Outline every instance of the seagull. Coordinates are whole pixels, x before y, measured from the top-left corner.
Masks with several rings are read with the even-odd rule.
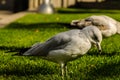
[[[76,59],[82,56],[87,53],[87,51],[91,48],[92,44],[95,44],[99,51],[100,53],[101,51],[101,45],[100,45],[102,40],[102,36],[101,32],[97,27],[93,26],[88,26],[81,30],[79,29],[75,29],[59,33],[52,37],[46,41],[42,43],[35,43],[32,47],[22,54],[24,56],[39,56],[44,59],[50,61],[57,63],[61,65],[61,75],[64,76],[65,76],[66,73],[67,75],[67,64],[68,62]]]
[[[104,15],[93,15],[91,16],[90,16],[84,19],[78,20],[72,20],[71,25],[71,26],[75,26],[81,28],[87,27],[88,26],[93,25],[99,28],[102,33],[103,36],[105,37],[109,37],[117,33],[120,34],[120,22],[119,22],[108,16]]]

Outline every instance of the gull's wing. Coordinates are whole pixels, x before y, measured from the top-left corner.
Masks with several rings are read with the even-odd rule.
[[[44,43],[38,43],[34,45],[27,51],[22,55],[31,55],[38,56],[36,55],[43,56],[48,56],[46,55],[50,52],[49,51],[56,49],[61,49],[65,47],[67,43],[71,40],[69,35],[66,34],[66,33],[63,33],[59,34],[51,38]]]

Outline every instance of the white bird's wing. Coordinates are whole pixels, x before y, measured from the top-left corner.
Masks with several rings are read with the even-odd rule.
[[[22,55],[26,55],[37,56],[35,55],[44,56],[48,56],[46,55],[50,52],[49,51],[56,49],[60,49],[64,48],[66,44],[70,41],[69,35],[65,34],[59,34],[51,38],[44,43],[38,43],[34,45],[27,51]]]

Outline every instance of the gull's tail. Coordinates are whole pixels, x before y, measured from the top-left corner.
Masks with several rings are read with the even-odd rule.
[[[34,56],[38,54],[42,46],[42,44],[40,43],[36,43],[34,44],[33,45],[33,46],[23,53],[23,55],[28,56]]]
[[[35,50],[42,44],[40,43],[36,43],[34,44],[30,47],[26,48],[24,48],[20,50],[19,51],[18,53],[11,55],[14,56],[22,56],[27,55],[25,56],[29,55],[33,55],[32,54],[37,52]]]
[[[32,47],[27,47],[29,48],[23,48],[18,51],[20,52],[16,52],[18,53],[11,55],[14,56],[22,56],[24,52],[25,52],[31,48]]]

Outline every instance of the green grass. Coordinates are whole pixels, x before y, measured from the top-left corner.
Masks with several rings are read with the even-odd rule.
[[[6,28],[0,29],[0,80],[62,80],[62,78],[60,75],[60,67],[58,64],[54,63],[41,59],[38,57],[31,57],[13,56],[11,56],[20,50],[20,49],[28,47],[37,42],[43,42],[52,36],[60,32],[65,31],[71,29],[67,27],[71,20],[76,19],[81,19],[87,17],[91,15],[107,15],[115,19],[120,21],[120,11],[114,10],[108,10],[110,11],[104,10],[92,10],[86,11],[88,10],[82,10],[82,9],[77,12],[76,8],[71,10],[63,10],[63,11],[64,13],[60,14],[49,15],[37,14],[29,14],[22,18],[21,18],[7,26]],[[120,80],[120,35],[115,35],[113,36],[108,38],[104,38],[102,42],[102,47],[103,51],[101,55],[97,52],[96,48],[93,47],[87,54],[80,58],[74,61],[68,63],[68,73],[67,80]],[[73,11],[72,12],[71,14],[67,13],[69,12]],[[101,13],[98,12],[102,11],[101,12]],[[82,11],[81,13],[79,12]]]

